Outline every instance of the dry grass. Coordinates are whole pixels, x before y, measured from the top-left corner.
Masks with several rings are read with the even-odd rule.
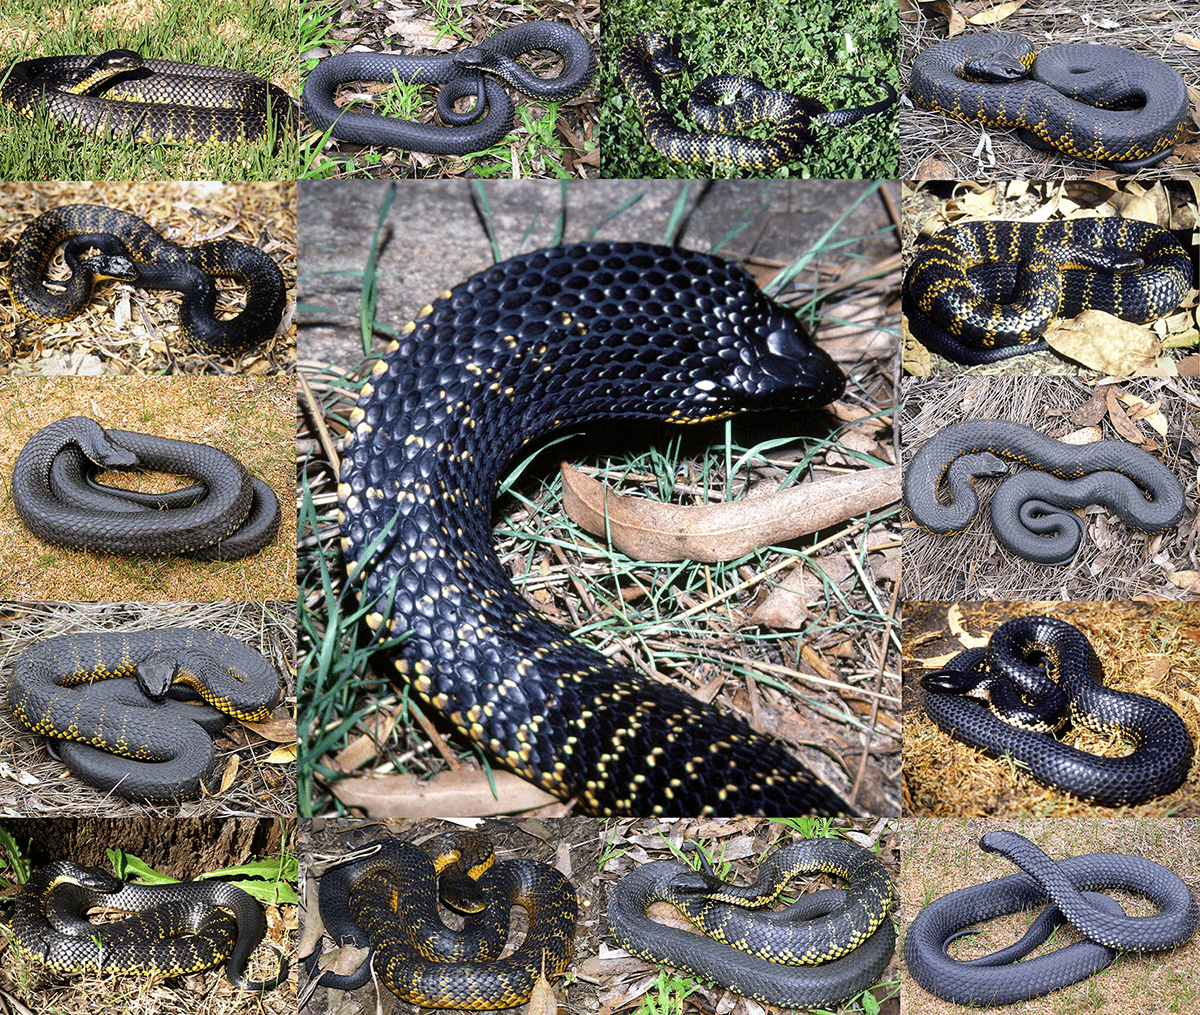
[[[1172,575],[1190,572],[1192,565],[1193,522],[1186,520],[1178,528],[1156,536],[1138,533],[1102,509],[1086,514],[1086,542],[1071,564],[1055,567],[1037,565],[1010,554],[998,544],[991,530],[988,503],[995,481],[987,480],[975,484],[982,508],[964,533],[938,537],[909,522],[904,529],[904,566],[900,593],[905,600],[952,600],[964,596],[1010,600],[1046,598],[1078,600],[1188,597],[1187,582],[1173,583]],[[908,382],[904,385],[903,441],[905,462],[928,439],[952,422],[1000,416],[1058,438],[1074,429],[1069,416],[1095,396],[1098,390],[1083,382],[1065,378],[1002,377],[990,378],[958,377],[946,381]],[[1195,410],[1200,403],[1189,382],[1174,378],[1122,380],[1116,390],[1159,404],[1169,426],[1163,439],[1144,423],[1140,428],[1155,452],[1180,479],[1187,497],[1196,497],[1195,463],[1186,452],[1199,440]],[[1114,440],[1120,436],[1106,421],[1103,437]]]
[[[903,102],[899,113],[900,179],[979,179],[1014,178],[1037,180],[1111,175],[1100,163],[1077,160],[1061,154],[1039,152],[1019,141],[1013,131],[991,131],[990,136],[994,162],[981,162],[973,156],[980,139],[981,125],[931,112]],[[1053,4],[1027,3],[1002,20],[988,27],[1024,35],[1039,49],[1050,43],[1099,43],[1121,47],[1168,63],[1193,90],[1200,84],[1194,53],[1172,39],[1193,12],[1191,5],[1181,1],[1154,4],[1140,0],[1102,0],[1087,7],[1086,14]],[[906,85],[916,55],[948,37],[941,7],[929,7],[939,16],[926,18],[915,12],[901,18],[899,56]],[[1168,179],[1186,168],[1175,155],[1154,167],[1138,171],[1141,180]]]
[[[1131,808],[1103,808],[1042,785],[1011,762],[992,759],[944,733],[915,706],[921,699],[920,670],[944,663],[965,646],[947,633],[951,623],[962,623],[971,636],[986,636],[1012,617],[1045,614],[1077,625],[1094,647],[1103,665],[1105,686],[1155,698],[1176,710],[1189,730],[1193,743],[1200,742],[1200,699],[1192,692],[1200,680],[1200,604],[1084,603],[1023,603],[906,603],[904,651],[906,705],[904,747],[905,813],[943,816],[1034,815],[1073,819],[1096,814],[1114,816],[1131,813],[1160,816],[1200,814],[1200,764],[1194,761],[1189,777],[1176,792]],[[1119,740],[1079,728],[1063,740],[1084,751],[1109,756],[1129,754]]]
[[[277,743],[294,739],[293,709],[294,695],[294,604],[290,601],[265,603],[223,602],[38,603],[8,606],[0,632],[0,671],[9,673],[22,652],[48,638],[74,633],[98,631],[136,631],[178,626],[208,628],[238,639],[261,653],[284,678],[284,702],[264,724],[272,740],[233,720],[217,738],[219,774],[235,764],[233,781],[226,791],[173,807],[129,803],[67,776],[63,764],[49,757],[40,738],[19,725],[6,708],[0,711],[0,768],[6,780],[0,812],[9,815],[152,813],[218,815],[251,814],[291,815],[295,809],[295,764],[266,764],[266,760]]]
[[[952,891],[1018,872],[1006,858],[982,852],[977,842],[984,833],[1004,826],[1027,837],[1054,859],[1097,852],[1123,853],[1151,859],[1180,876],[1195,896],[1200,890],[1200,826],[1195,819],[1186,821],[1100,816],[1066,821],[1024,817],[1001,825],[995,821],[927,819],[905,822],[900,836],[904,863],[897,906],[902,940],[916,914],[928,903]],[[1122,954],[1112,966],[1090,978],[1038,1000],[989,1010],[1068,1015],[1101,1008],[1108,1015],[1195,1011],[1200,999],[1194,972],[1200,959],[1200,938],[1193,938],[1188,944],[1166,953]],[[988,922],[984,935],[959,940],[951,947],[955,958],[968,958],[1003,947],[1019,938],[1031,923],[1032,914],[1027,912]],[[904,1015],[948,1015],[968,1010],[927,994],[904,969],[901,976]],[[1155,908],[1139,898],[1121,894],[1119,900],[1130,915],[1152,915]],[[1058,933],[1034,955],[1050,952],[1079,939],[1078,933],[1069,928]]]
[[[12,379],[0,384],[0,472],[9,477],[21,448],[37,430],[63,417],[84,414],[104,426],[213,445],[238,458],[249,471],[281,494],[294,484],[294,393],[291,378],[284,375],[273,377],[82,378]],[[129,557],[67,549],[42,542],[22,525],[11,502],[11,485],[0,491],[0,597],[22,600],[137,600],[141,599],[244,600],[293,599],[295,592],[295,517],[285,508],[276,541],[257,553],[233,562],[202,562],[182,557]],[[142,489],[168,489],[186,484],[176,478],[149,473],[140,481]],[[129,483],[124,473],[114,482]]]

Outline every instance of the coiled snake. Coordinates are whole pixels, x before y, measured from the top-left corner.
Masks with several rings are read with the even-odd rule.
[[[130,50],[114,50],[98,55],[68,55],[25,60],[12,65],[0,87],[0,103],[30,118],[43,114],[88,133],[128,136],[143,142],[173,142],[191,144],[226,144],[263,140],[295,129],[294,101],[282,89],[254,75],[233,69],[145,58]]]
[[[653,963],[668,963],[766,1004],[793,1008],[836,1007],[839,1002],[876,983],[894,953],[895,933],[888,913],[893,893],[885,870],[873,853],[849,841],[820,839],[797,841],[779,848],[762,866],[754,885],[739,889],[718,879],[701,855],[704,870],[697,872],[675,861],[657,861],[637,867],[609,890],[608,923],[615,939],[627,951]],[[750,913],[746,907],[764,907],[776,898],[792,875],[819,871],[845,878],[848,887],[809,894],[783,912]],[[659,899],[674,904],[706,937],[663,925],[646,917],[646,907]]]
[[[430,56],[383,53],[342,53],[323,61],[307,76],[301,97],[305,115],[318,130],[329,130],[334,137],[359,144],[387,146],[434,154],[464,155],[484,150],[501,141],[513,128],[514,107],[505,89],[486,75],[494,75],[524,94],[545,102],[562,102],[583,92],[595,76],[596,60],[590,44],[577,30],[553,22],[537,21],[508,28],[471,47],[450,54]],[[392,81],[394,77],[412,84],[443,84],[437,96],[437,110],[446,126],[395,119],[338,107],[332,99],[335,87],[349,81]],[[522,67],[514,58],[535,49],[552,50],[565,61],[557,78],[541,78]],[[455,113],[455,101],[473,95],[476,101],[468,113]]]
[[[279,974],[266,982],[245,979],[246,965],[267,931],[263,909],[251,895],[234,885],[214,879],[157,886],[127,883],[100,869],[84,867],[70,860],[56,860],[34,871],[15,902],[12,928],[22,952],[59,971],[179,975],[205,970],[226,962],[226,977],[235,988],[253,993],[273,989],[287,977],[288,964],[279,948],[269,946],[280,955]],[[117,923],[91,924],[84,915],[90,907],[104,906],[139,914]]]
[[[552,980],[566,972],[572,958],[578,906],[573,886],[556,868],[529,860],[495,862],[491,841],[477,833],[460,830],[432,837],[419,844],[390,838],[366,846],[348,861],[326,869],[320,879],[319,908],[326,931],[335,942],[374,950],[353,974],[318,973],[319,948],[307,961],[309,975],[331,989],[355,990],[370,980],[372,967],[383,982],[401,998],[423,1006],[487,1011],[526,1003],[540,975]],[[529,912],[529,929],[519,949],[499,960],[507,938],[510,909],[518,904]],[[462,930],[449,931],[438,914],[439,874],[443,899],[464,914]]]
[[[982,849],[1005,856],[1027,873],[1008,876],[947,894],[925,906],[909,926],[905,941],[905,962],[910,973],[925,990],[956,1004],[979,1006],[1005,1005],[1048,994],[1090,976],[1111,963],[1120,951],[1159,951],[1183,945],[1195,932],[1200,912],[1186,884],[1170,870],[1141,857],[1110,853],[1087,854],[1055,862],[1026,838],[1008,830],[990,831],[979,840]],[[974,923],[1048,904],[1022,940],[1006,949],[972,961],[957,961],[947,954],[947,945]],[[1064,922],[1072,924],[1086,939],[1034,958],[1022,958],[1047,938],[1052,928]],[[1114,900],[1097,892],[1114,889],[1144,896],[1161,910],[1157,915],[1130,918]]]
[[[939,536],[963,532],[978,512],[979,500],[973,484],[976,478],[1006,476],[991,498],[991,522],[996,537],[1009,552],[1045,567],[1070,563],[1083,541],[1084,523],[1072,510],[1092,504],[1103,504],[1134,529],[1151,533],[1169,531],[1179,523],[1186,506],[1182,484],[1169,468],[1148,452],[1120,441],[1103,441],[1079,445],[1066,444],[1008,420],[966,420],[943,428],[920,447],[904,472],[903,497],[918,526]],[[1038,470],[1009,476],[1005,458]],[[943,486],[949,494],[949,504],[940,502]]]
[[[618,56],[618,67],[622,82],[635,101],[651,145],[668,159],[687,162],[717,162],[759,169],[783,166],[798,159],[815,137],[810,125],[815,121],[842,128],[888,108],[897,101],[897,91],[885,81],[889,97],[871,105],[829,111],[814,99],[768,88],[755,79],[727,74],[709,76],[695,86],[689,100],[689,116],[708,133],[692,133],[682,130],[662,102],[662,79],[684,73],[689,66],[675,54],[671,40],[661,33],[650,31],[637,34],[624,44]],[[774,139],[762,141],[729,133],[764,120],[777,126]],[[730,105],[718,105],[718,100],[729,95],[736,100]]]
[[[76,776],[105,791],[112,790],[130,800],[159,803],[198,797],[211,778],[216,763],[212,735],[222,729],[231,716],[250,722],[264,720],[281,697],[280,676],[261,654],[236,639],[200,628],[168,628],[146,631],[75,634],[47,639],[20,655],[9,681],[6,700],[15,717],[30,731],[49,738],[58,755]],[[209,708],[172,700],[182,694],[203,698]]]
[[[918,250],[906,274],[902,303],[910,330],[927,348],[961,364],[988,363],[1049,348],[1040,337],[1055,317],[1070,318],[1092,308],[1135,323],[1149,323],[1173,311],[1196,281],[1191,258],[1171,232],[1149,223],[1117,217],[1039,223],[998,221],[966,222],[940,231]]]
[[[13,503],[23,523],[38,537],[53,544],[90,551],[134,555],[187,554],[203,560],[234,560],[256,552],[274,541],[282,515],[276,495],[263,480],[251,476],[236,458],[210,446],[103,427],[86,417],[67,417],[40,429],[23,447],[13,468]],[[168,493],[140,493],[97,483],[93,476],[104,469],[129,470],[138,468],[187,475],[199,483]]]
[[[1187,119],[1189,104],[1187,89],[1181,77],[1165,63],[1118,47],[1091,44],[1049,46],[1037,54],[1028,39],[1013,33],[991,32],[955,37],[924,50],[913,63],[909,91],[914,101],[924,108],[980,122],[986,126],[1018,128],[1021,139],[1033,147],[1107,162],[1123,172],[1154,164],[1168,156]]]
[[[511,455],[535,437],[592,422],[623,418],[683,423],[726,416],[742,410],[823,404],[840,394],[845,380],[828,355],[811,344],[792,314],[766,298],[745,273],[709,255],[643,244],[592,242],[537,251],[498,264],[449,291],[406,328],[373,369],[345,438],[339,489],[343,555],[362,564],[360,600],[378,637],[413,632],[396,653],[395,665],[420,694],[505,766],[591,811],[647,814],[838,812],[846,805],[777,743],[710,706],[647,679],[569,639],[517,593],[497,559],[490,540],[491,507],[499,476]]]
[[[1189,731],[1176,711],[1156,699],[1104,687],[1102,666],[1086,637],[1075,626],[1054,618],[1037,616],[1012,619],[993,632],[986,649],[971,648],[957,655],[947,666],[923,677],[926,713],[945,733],[994,757],[1008,756],[1025,766],[1038,782],[1105,806],[1133,805],[1173,792],[1186,778],[1194,752]],[[1103,732],[1119,731],[1134,743],[1134,750],[1125,757],[1101,757],[1059,742],[1051,734],[1064,723],[1068,713],[1073,724]],[[986,692],[990,695],[987,705],[967,695]]]
[[[92,205],[65,205],[47,211],[25,229],[8,264],[4,279],[15,307],[25,315],[43,322],[60,322],[79,315],[89,301],[97,279],[120,279],[140,288],[175,290],[183,294],[180,309],[180,333],[197,349],[224,356],[237,355],[268,340],[279,326],[286,303],[286,285],[281,271],[270,256],[254,246],[234,240],[221,240],[185,247],[166,240],[140,218],[122,210]],[[217,292],[213,278],[230,278],[247,289],[246,308],[230,320],[219,319],[213,314]],[[50,293],[45,287],[47,270],[60,244],[71,273],[62,294]],[[92,247],[102,253],[85,258],[80,255]]]

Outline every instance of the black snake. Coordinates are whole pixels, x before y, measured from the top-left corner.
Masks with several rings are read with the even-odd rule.
[[[201,628],[166,628],[146,631],[85,633],[50,638],[21,653],[8,684],[7,702],[15,717],[30,731],[46,737],[72,773],[91,785],[140,802],[163,803],[198,797],[207,785],[216,766],[212,735],[222,729],[230,716],[251,722],[264,720],[281,697],[280,675],[261,654],[236,639]],[[173,700],[181,694],[208,702],[208,708]]]
[[[1002,128],[1018,128],[1021,139],[1040,150],[1056,150],[1077,158],[1098,159],[1126,172],[1158,163],[1168,155],[1189,114],[1188,91],[1180,75],[1164,63],[1118,47],[1092,44],[1049,46],[1037,54],[1028,39],[1014,33],[990,32],[956,37],[928,48],[914,60],[909,87],[913,100],[924,108]]]
[[[1143,449],[1118,441],[1102,441],[1079,445],[1067,444],[1008,420],[965,420],[942,428],[919,448],[904,472],[903,497],[916,524],[937,536],[963,532],[978,512],[979,500],[973,481],[983,477],[1004,477],[991,502],[991,522],[996,537],[1009,552],[1043,566],[1066,564],[1073,560],[1083,540],[1084,524],[1072,509],[1102,503],[1132,528],[1151,533],[1166,532],[1178,525],[1186,507],[1182,483],[1167,466]],[[1005,458],[1036,470],[1009,476]],[[949,501],[943,504],[943,487]]]
[[[657,861],[637,867],[609,889],[608,924],[616,941],[627,951],[655,964],[669,964],[766,1004],[792,1008],[828,1008],[876,983],[893,955],[896,937],[889,914],[892,892],[886,871],[875,854],[847,840],[797,840],[778,849],[764,862],[753,885],[738,889],[717,879],[701,853],[702,872],[673,861]],[[749,908],[766,906],[777,897],[790,877],[804,872],[820,872],[845,878],[847,888],[822,891],[806,896],[783,912],[750,913]],[[646,916],[646,907],[658,900],[672,903],[702,932],[702,936],[657,923]]]
[[[1051,617],[1026,616],[1007,621],[992,634],[986,649],[972,648],[957,655],[948,665],[923,677],[926,714],[947,734],[996,758],[1008,756],[1025,766],[1037,781],[1104,806],[1134,805],[1173,792],[1186,778],[1194,752],[1188,728],[1174,710],[1156,699],[1104,687],[1102,666],[1087,638],[1073,625]],[[1134,751],[1123,757],[1101,757],[1059,742],[1051,734],[1065,721],[1068,711],[1072,724],[1104,732],[1118,730],[1134,743]],[[969,695],[988,692],[988,706]]]
[[[386,838],[356,851],[353,857],[324,870],[319,883],[319,909],[327,933],[336,942],[373,950],[353,974],[318,972],[319,949],[307,960],[309,975],[330,989],[353,990],[369,982],[372,970],[399,997],[421,1006],[490,1011],[526,1003],[540,975],[552,980],[567,971],[573,953],[578,904],[573,886],[558,870],[546,864],[520,859],[495,863],[492,842],[476,832],[456,830],[417,843]],[[510,909],[517,904],[527,909],[530,927],[519,949],[500,959],[507,939]],[[464,915],[462,930],[449,931],[438,914],[439,875],[443,900]]]
[[[505,89],[488,75],[493,75],[526,95],[547,102],[560,102],[580,94],[591,82],[596,70],[596,58],[588,41],[577,30],[554,22],[536,21],[508,28],[473,46],[450,54],[431,56],[384,53],[341,53],[319,63],[306,79],[301,97],[305,115],[319,131],[329,130],[333,137],[353,143],[394,147],[433,154],[464,155],[490,148],[513,130],[514,107]],[[392,81],[394,76],[406,83],[443,85],[437,96],[437,111],[446,126],[395,119],[338,107],[332,99],[335,87],[349,81]],[[522,67],[515,58],[523,53],[542,49],[554,51],[565,63],[558,77],[544,79]],[[476,99],[469,113],[455,113],[455,101],[470,96]]]
[[[267,253],[247,243],[226,239],[185,247],[167,240],[143,220],[124,210],[92,205],[64,205],[45,212],[24,230],[7,265],[5,279],[14,307],[30,318],[49,323],[67,320],[81,313],[91,298],[96,279],[118,279],[140,288],[179,291],[182,295],[180,307],[180,332],[192,345],[203,351],[230,357],[266,342],[279,327],[288,294],[282,272]],[[213,315],[217,295],[214,278],[229,278],[246,288],[246,307],[230,320]],[[47,269],[60,245],[71,274],[68,280],[51,283],[65,288],[62,294],[47,291]],[[99,255],[82,256],[88,248],[100,251]]]
[[[675,54],[671,40],[662,33],[647,30],[632,37],[621,48],[617,63],[622,82],[635,101],[651,145],[667,158],[679,161],[727,163],[754,169],[775,168],[797,160],[814,138],[812,123],[818,122],[841,128],[889,108],[897,99],[896,89],[885,82],[889,97],[868,106],[829,110],[816,100],[769,88],[753,78],[727,74],[709,76],[696,85],[689,100],[689,115],[706,133],[684,132],[662,102],[662,79],[684,73],[689,66]],[[764,141],[729,133],[760,121],[772,122],[776,129],[773,139]],[[718,100],[730,96],[736,101],[723,105]]]
[[[213,879],[160,885],[130,884],[98,868],[88,868],[69,860],[56,860],[35,870],[15,901],[12,928],[22,952],[53,969],[72,972],[179,975],[210,969],[224,962],[227,980],[238,990],[257,993],[275,988],[287,977],[288,963],[278,948],[269,946],[281,956],[277,975],[266,982],[245,979],[246,964],[266,933],[266,920],[261,906],[251,895],[234,885]],[[139,914],[116,923],[94,924],[85,919],[86,910],[100,905]]]
[[[684,423],[727,416],[742,410],[822,405],[840,394],[845,380],[830,357],[811,343],[792,313],[766,298],[746,273],[710,255],[638,243],[590,242],[538,251],[497,264],[444,294],[405,330],[373,369],[345,436],[339,490],[343,553],[348,563],[362,562],[360,602],[378,638],[413,632],[395,654],[395,665],[419,693],[504,766],[594,812],[697,814],[840,812],[847,806],[776,741],[754,733],[741,721],[627,669],[568,638],[516,591],[494,553],[490,533],[492,503],[501,471],[515,452],[543,434],[619,418]]]
[[[12,470],[13,503],[21,520],[37,537],[53,544],[90,551],[132,555],[187,554],[203,560],[234,560],[256,552],[274,541],[282,517],[278,500],[266,482],[250,475],[236,458],[211,446],[114,429],[109,431],[86,417],[66,417],[39,430],[23,447]],[[93,476],[105,469],[146,469],[185,475],[199,482],[169,493],[140,493],[98,483]]]
[[[95,55],[69,55],[37,58],[13,64],[0,87],[0,103],[30,118],[43,114],[88,133],[129,136],[139,141],[196,144],[251,142],[278,137],[294,129],[295,113],[293,100],[282,89],[252,74],[233,69],[154,59],[144,59],[134,51],[118,49]]]
[[[982,849],[1005,856],[1027,873],[1008,876],[947,894],[925,906],[909,926],[905,941],[905,962],[910,973],[925,990],[953,1003],[976,1006],[1007,1005],[1047,994],[1088,977],[1113,962],[1119,951],[1152,952],[1177,947],[1191,938],[1200,919],[1197,903],[1186,885],[1175,873],[1145,858],[1113,853],[1088,854],[1054,861],[1022,835],[1005,830],[987,832],[979,842]],[[975,923],[1044,905],[1048,906],[1021,941],[1011,947],[972,961],[958,961],[947,955],[947,945]],[[1082,933],[1084,940],[1033,958],[1022,958],[1047,937],[1054,927],[1066,921]],[[1161,910],[1157,915],[1130,918],[1112,898],[1096,893],[1115,889],[1144,896]]]
[[[903,307],[911,333],[932,351],[963,364],[985,363],[1049,348],[1041,336],[1055,317],[1071,318],[1091,308],[1136,323],[1149,323],[1173,311],[1195,283],[1195,269],[1188,253],[1169,231],[1144,221],[1115,217],[1048,222],[984,221],[960,223],[937,233],[916,252],[904,279]]]

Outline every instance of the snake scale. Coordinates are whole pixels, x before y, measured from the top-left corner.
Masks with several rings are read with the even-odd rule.
[[[1117,47],[1092,44],[1050,46],[1037,53],[1030,41],[1015,33],[989,32],[956,37],[927,48],[914,61],[908,90],[916,105],[992,127],[1017,128],[1022,141],[1041,150],[1056,150],[1076,158],[1097,159],[1122,172],[1153,165],[1168,156],[1187,119],[1189,107],[1188,91],[1179,74],[1163,62]]]
[[[491,840],[473,831],[455,830],[416,843],[397,839],[378,840],[321,873],[318,904],[325,930],[334,941],[373,951],[353,973],[318,972],[319,948],[307,961],[308,974],[330,989],[354,990],[370,981],[372,970],[399,997],[421,1006],[482,1010],[506,1008],[527,1002],[539,977],[556,978],[570,968],[579,905],[573,885],[550,865],[523,859],[496,862]],[[515,904],[527,909],[530,927],[519,949],[500,959],[507,939],[510,910]],[[464,916],[462,930],[448,930],[438,913],[439,877],[442,899]]]
[[[1101,441],[1078,445],[1067,444],[1013,422],[999,419],[976,419],[947,425],[919,447],[904,473],[903,498],[915,522],[926,531],[942,536],[963,532],[978,512],[980,502],[973,483],[980,477],[1005,477],[992,497],[990,518],[995,536],[1010,553],[1043,566],[1064,565],[1074,560],[1083,540],[1085,525],[1073,509],[1102,503],[1133,529],[1151,533],[1168,532],[1179,524],[1186,507],[1183,486],[1173,472],[1157,458],[1142,449],[1120,441]],[[1005,458],[1036,470],[1009,475]]]
[[[282,271],[267,253],[249,244],[227,238],[186,247],[166,240],[144,220],[123,210],[93,205],[64,205],[45,212],[23,231],[6,269],[5,282],[15,307],[29,318],[48,323],[66,321],[84,311],[97,280],[118,279],[140,288],[181,291],[180,332],[196,349],[219,355],[234,356],[267,341],[279,327],[288,294]],[[246,307],[232,319],[219,319],[214,314],[217,293],[214,278],[229,278],[247,289]],[[60,245],[72,276],[54,284],[66,288],[61,294],[46,289],[47,271]],[[100,251],[99,255],[81,256],[88,248]]]
[[[462,156],[489,148],[513,131],[514,107],[505,89],[491,77],[497,77],[516,90],[544,102],[562,102],[585,91],[596,73],[596,58],[588,41],[577,30],[554,22],[535,21],[506,29],[470,47],[450,54],[431,56],[384,53],[341,53],[319,63],[306,79],[301,99],[305,115],[318,130],[328,130],[335,138],[359,144],[388,146],[433,154]],[[337,86],[350,81],[391,81],[395,79],[412,84],[442,84],[437,97],[437,110],[445,126],[390,118],[336,106],[332,96]],[[543,78],[525,69],[514,58],[532,50],[550,50],[565,62],[557,78]],[[470,96],[476,99],[469,113],[455,113],[455,101]]]
[[[1141,220],[1111,217],[1047,222],[984,221],[960,223],[935,234],[915,255],[904,278],[903,307],[911,333],[932,351],[963,364],[985,363],[1049,348],[1041,337],[1054,318],[1073,318],[1087,309],[1102,311],[1134,323],[1149,323],[1173,311],[1195,283],[1195,268],[1187,251],[1169,231]]]
[[[270,139],[294,130],[295,112],[293,100],[280,88],[252,74],[231,69],[156,59],[144,59],[134,51],[118,49],[95,55],[69,55],[37,58],[14,63],[0,87],[0,103],[32,119],[42,114],[87,133],[133,138],[138,141],[192,144],[229,144]]]
[[[394,653],[395,666],[418,693],[503,765],[591,812],[645,814],[841,812],[847,806],[779,744],[727,714],[653,681],[570,639],[519,595],[497,559],[490,537],[492,503],[501,471],[514,453],[541,435],[620,418],[684,423],[720,418],[743,410],[821,405],[840,395],[845,379],[828,355],[811,343],[792,313],[765,297],[746,273],[710,255],[638,243],[592,242],[541,250],[497,264],[442,295],[400,334],[371,372],[344,441],[339,489],[343,555],[355,569],[367,622],[380,639],[413,632]]]
[[[650,962],[669,964],[766,1004],[792,1008],[828,1008],[876,983],[893,955],[896,938],[889,914],[892,892],[886,870],[874,854],[849,840],[798,840],[778,848],[763,865],[753,885],[737,889],[716,877],[701,853],[703,870],[695,871],[675,861],[657,861],[637,867],[609,889],[608,924],[616,940],[625,950]],[[766,906],[778,896],[790,877],[807,872],[822,872],[846,879],[846,888],[812,893],[782,912],[751,913],[747,909]],[[674,904],[705,936],[666,926],[646,916],[646,907],[657,900]]]
[[[69,860],[56,860],[35,870],[15,901],[12,928],[22,952],[55,970],[92,973],[151,974],[174,976],[210,969],[224,962],[227,980],[240,991],[259,993],[276,987],[287,977],[288,961],[274,944],[280,959],[278,974],[267,982],[246,980],[246,966],[266,932],[266,920],[261,905],[248,893],[226,881],[206,880],[159,885],[129,884],[99,868],[88,868]],[[103,906],[138,914],[116,923],[94,924],[86,920],[87,909]]]
[[[8,684],[7,702],[16,719],[31,732],[48,738],[60,758],[76,776],[106,792],[113,791],[127,799],[156,804],[198,797],[214,773],[215,757],[212,735],[222,729],[230,716],[249,722],[263,721],[281,698],[280,675],[260,653],[234,638],[201,628],[166,628],[148,631],[83,633],[50,638],[21,653]],[[180,696],[203,698],[208,708],[175,700]]]
[[[1191,939],[1200,918],[1197,903],[1184,881],[1170,870],[1142,857],[1100,852],[1054,861],[1025,837],[1006,829],[987,832],[979,842],[983,850],[1005,856],[1025,872],[955,891],[927,904],[912,922],[905,937],[905,962],[910,973],[925,990],[953,1003],[974,1006],[1008,1005],[1039,997],[1085,979],[1111,963],[1119,952],[1156,952],[1176,947]],[[971,961],[956,960],[947,953],[947,945],[976,923],[1044,905],[1048,906],[1021,941],[1011,947]],[[1033,958],[1024,958],[1060,923],[1070,923],[1085,939]],[[1147,897],[1161,912],[1147,917],[1128,917],[1116,901],[1098,892],[1117,890]]]
[[[41,428],[23,447],[12,470],[13,503],[22,522],[39,538],[56,545],[89,551],[142,556],[185,554],[204,560],[234,560],[257,552],[274,541],[282,515],[277,496],[263,480],[251,476],[238,460],[215,447],[116,429],[107,430],[86,417],[68,417]],[[191,486],[166,493],[141,493],[95,482],[96,473],[105,470],[145,469],[184,475],[199,481]]]
[[[709,76],[695,86],[688,101],[689,115],[706,132],[692,133],[681,129],[662,101],[663,79],[683,74],[689,66],[675,54],[671,39],[661,33],[647,30],[632,37],[622,47],[617,58],[621,81],[634,100],[651,145],[667,158],[678,161],[725,163],[756,169],[775,168],[797,160],[815,137],[811,124],[818,122],[841,128],[889,108],[897,99],[896,89],[885,82],[889,97],[868,106],[829,110],[816,100],[769,88],[753,78],[727,74]],[[774,138],[765,141],[730,133],[763,120],[776,127]],[[719,99],[732,97],[735,101],[722,105]]]
[[[1011,757],[1041,783],[1104,806],[1132,806],[1175,791],[1188,775],[1194,748],[1186,724],[1171,707],[1151,697],[1119,691],[1103,686],[1103,667],[1087,638],[1075,626],[1052,617],[1026,616],[1007,621],[991,635],[986,649],[968,648],[940,670],[925,675],[925,711],[944,733],[993,757]],[[1068,714],[1073,725],[1108,733],[1117,730],[1134,744],[1133,752],[1121,757],[1101,757],[1060,742],[1053,735],[1063,724]],[[987,704],[969,695],[987,693]]]

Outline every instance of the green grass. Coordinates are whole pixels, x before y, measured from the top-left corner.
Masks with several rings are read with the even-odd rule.
[[[683,131],[699,132],[686,113],[686,95],[692,85],[710,74],[729,73],[756,78],[768,87],[815,99],[834,109],[871,104],[885,97],[884,81],[901,90],[895,58],[896,17],[893,6],[882,1],[849,3],[824,0],[799,5],[786,0],[766,0],[734,7],[711,0],[608,0],[605,5],[606,30],[601,41],[597,91],[606,98],[599,117],[603,176],[607,178],[740,178],[750,176],[817,178],[891,178],[897,174],[896,107],[841,130],[816,124],[817,139],[790,165],[768,170],[684,163],[666,159],[649,145],[637,107],[617,75],[617,55],[621,46],[636,33],[650,29],[681,36],[679,53],[693,68],[684,85],[669,81],[663,100]],[[770,138],[771,125],[757,125],[745,131],[746,136]]]
[[[0,52],[0,64],[43,56],[98,54],[114,48],[132,49],[144,57],[235,68],[261,76],[295,96],[294,62],[297,14],[294,0],[259,0],[246,5],[235,0],[202,0],[198,4],[168,6],[158,17],[129,17],[96,24],[90,8],[75,7],[47,16],[45,5],[28,0],[15,0],[5,9],[6,44]],[[182,179],[256,180],[295,179],[298,152],[295,134],[237,146],[208,145],[144,144],[127,138],[90,135],[41,115],[32,120],[6,107],[0,107],[0,134],[22,141],[0,147],[0,178],[11,180]]]

